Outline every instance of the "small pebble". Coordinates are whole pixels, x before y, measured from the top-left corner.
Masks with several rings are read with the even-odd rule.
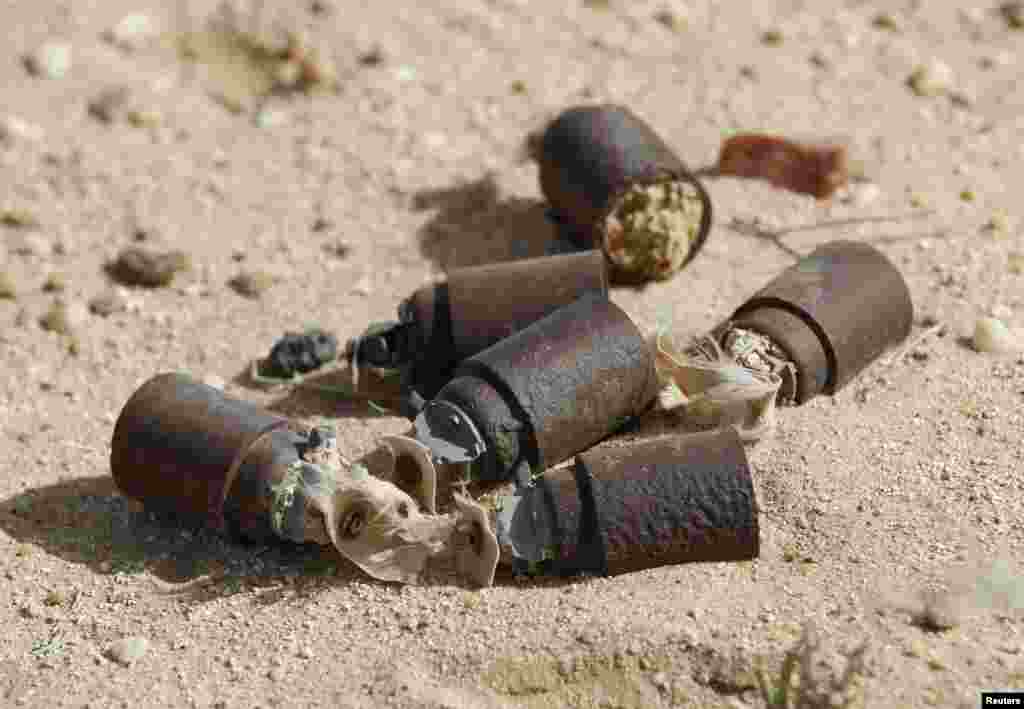
[[[372,280],[370,276],[366,275],[359,280],[353,287],[351,291],[354,294],[363,296],[367,296],[371,294],[373,289],[372,286]]]
[[[13,115],[0,116],[0,141],[5,142],[12,143],[20,140],[32,142],[40,142],[44,137],[44,132],[42,128],[38,126],[27,122]]]
[[[948,64],[936,59],[924,65],[918,66],[907,79],[907,84],[914,93],[923,97],[940,95],[949,91],[953,83],[953,73]]]
[[[1002,3],[999,7],[999,11],[1008,28],[1015,30],[1019,30],[1024,29],[1024,2],[1016,1]]]
[[[297,652],[297,656],[302,659],[311,659],[315,656],[311,649],[307,646],[301,646]]]
[[[318,368],[324,364],[337,358],[338,354],[338,340],[333,334],[317,329],[312,329],[302,333],[287,333],[273,345],[265,362],[265,374],[281,378],[289,378],[298,374],[305,374]]]
[[[860,207],[865,207],[870,205],[877,201],[881,195],[881,189],[877,184],[868,182],[869,183],[860,183],[853,186],[850,190],[850,201],[854,204]]]
[[[149,648],[149,641],[144,637],[136,636],[125,638],[115,642],[108,647],[106,651],[106,656],[110,659],[125,667],[129,667],[139,660],[145,655]]]
[[[13,279],[9,273],[5,271],[0,271],[0,299],[12,300],[16,300],[17,296],[16,288]]]
[[[72,61],[71,47],[68,43],[54,42],[47,42],[40,46],[25,58],[25,65],[29,72],[36,76],[53,79],[59,79],[64,77],[70,69]]]
[[[274,80],[281,88],[294,88],[302,81],[302,67],[300,63],[296,61],[284,61],[277,65],[274,70]]]
[[[1007,263],[1008,271],[1013,274],[1018,275],[1024,274],[1024,253],[1018,252],[1011,252],[1007,258]]]
[[[0,209],[0,224],[11,227],[20,228],[32,228],[37,227],[41,224],[35,214],[26,208],[14,207]]]
[[[126,87],[113,87],[104,90],[88,102],[87,109],[90,116],[104,123],[109,124],[115,122],[124,109],[128,101],[130,93]]]
[[[66,287],[65,279],[60,273],[50,273],[47,277],[43,284],[42,289],[45,292],[63,292]]]
[[[762,43],[767,46],[780,46],[784,41],[784,37],[781,31],[777,29],[771,29],[762,33],[761,38]]]
[[[357,60],[360,65],[366,67],[374,67],[379,66],[384,63],[386,59],[386,55],[383,48],[380,45],[376,45],[371,48],[363,52],[359,55]]]
[[[163,115],[158,111],[150,109],[131,109],[126,113],[126,118],[131,125],[137,128],[150,128],[158,126],[163,122]]]
[[[275,284],[276,279],[273,275],[263,271],[244,271],[239,274],[229,281],[229,285],[239,294],[245,297],[254,299],[259,297],[271,287]]]
[[[134,13],[125,16],[113,27],[103,34],[107,41],[121,49],[127,51],[138,50],[147,44],[157,33],[157,27],[150,16],[139,13]]]
[[[89,311],[102,317],[107,317],[115,313],[121,312],[127,310],[127,300],[123,292],[119,289],[115,288],[111,288],[96,296],[89,301]]]
[[[256,126],[262,129],[268,129],[277,127],[286,124],[289,119],[289,114],[285,109],[270,107],[262,107],[256,114],[254,118],[254,122]]]
[[[82,304],[75,302],[68,303],[58,298],[52,304],[49,310],[40,318],[39,323],[43,329],[60,334],[70,334],[79,329],[88,317],[88,312]]]
[[[972,340],[973,347],[978,352],[1001,353],[1015,351],[1019,346],[1017,339],[1007,326],[1000,319],[989,317],[979,318],[976,324]]]
[[[878,29],[890,31],[899,31],[900,25],[895,15],[891,13],[882,11],[875,16],[872,21],[872,26]]]
[[[153,251],[137,246],[131,246],[122,250],[114,262],[108,265],[108,272],[112,278],[125,285],[132,286],[157,287],[169,285],[176,274],[189,269],[191,261],[184,252],[177,250],[162,253]]]
[[[677,31],[686,27],[686,20],[671,9],[665,8],[656,12],[653,17],[655,21],[667,29]]]

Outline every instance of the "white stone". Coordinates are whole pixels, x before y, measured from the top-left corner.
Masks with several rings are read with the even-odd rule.
[[[56,79],[62,78],[69,72],[72,62],[72,53],[70,44],[58,42],[46,42],[33,51],[27,58],[27,64],[29,71],[35,75],[47,78]]]

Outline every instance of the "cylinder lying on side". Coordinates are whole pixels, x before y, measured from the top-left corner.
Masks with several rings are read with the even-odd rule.
[[[152,508],[201,517],[217,529],[225,528],[224,512],[230,491],[239,477],[264,481],[270,485],[281,480],[287,467],[299,459],[298,447],[302,437],[287,428],[290,421],[251,404],[227,396],[222,392],[178,373],[167,373],[155,376],[138,389],[124,406],[116,423],[111,446],[111,470],[118,488],[127,496],[142,501]],[[258,519],[238,520],[243,528],[269,527],[269,520]]]
[[[541,471],[595,444],[644,411],[658,394],[658,382],[652,353],[641,332],[625,312],[604,297],[590,293],[463,362],[457,368],[452,379],[424,409],[420,421],[439,438],[451,441],[459,438],[479,441],[474,473],[480,480],[498,482]],[[458,428],[470,430],[464,437]]]
[[[598,250],[579,253],[518,260],[452,270],[443,282],[417,290],[400,306],[400,319],[412,328],[409,348],[413,354],[411,385],[426,399],[432,398],[450,377],[453,369],[458,362],[482,351],[587,293],[593,292],[607,298],[608,286],[605,260]]]
[[[531,489],[520,489],[514,497],[501,499],[496,516],[497,536],[507,562],[540,562],[542,567],[563,575],[582,573],[612,575],[685,562],[738,561],[756,558],[759,552],[759,532],[756,502],[751,473],[740,438],[732,428],[723,428],[708,432],[665,436],[628,442],[614,440],[576,456],[575,465],[546,472]]]
[[[541,189],[556,219],[565,226],[569,236],[583,248],[601,248],[612,265],[612,281],[623,285],[670,278],[692,260],[703,245],[711,228],[712,208],[710,198],[700,181],[651,127],[623,105],[570,107],[551,123],[540,138],[536,151]]]
[[[779,275],[737,309],[730,319],[712,331],[725,350],[743,364],[757,368],[777,367],[786,370],[779,400],[801,404],[820,394],[832,395],[841,389],[888,348],[907,338],[913,323],[913,307],[909,290],[899,270],[877,249],[862,242],[836,241],[824,244]]]
[[[458,496],[453,514],[435,515],[435,481],[428,450],[413,439],[397,436],[384,437],[382,452],[389,453],[380,468],[371,472],[365,463],[349,463],[339,454],[333,430],[318,427],[302,433],[288,429],[289,421],[180,374],[161,374],[146,382],[126,403],[116,423],[112,442],[111,471],[120,491],[152,508],[204,519],[211,526],[256,541],[280,540],[334,546],[340,553],[379,580],[417,583],[430,564],[447,565],[479,586],[492,584],[498,545],[478,505]]]

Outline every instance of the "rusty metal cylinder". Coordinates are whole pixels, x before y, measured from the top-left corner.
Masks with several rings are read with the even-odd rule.
[[[482,480],[507,480],[524,461],[534,473],[542,471],[603,439],[651,405],[659,389],[652,352],[640,331],[626,313],[602,295],[590,293],[459,364],[452,380],[438,394],[435,401],[452,404],[472,420],[483,439],[486,453],[476,467]]]
[[[419,289],[402,304],[399,314],[403,321],[415,323],[417,341],[413,383],[423,397],[432,398],[448,379],[454,366],[460,361],[481,351],[589,292],[599,293],[607,297],[608,283],[605,260],[599,251],[591,250],[585,252],[510,261],[452,270],[443,282]]]
[[[540,187],[556,219],[566,228],[567,236],[583,248],[606,248],[606,219],[628,188],[682,180],[693,186],[702,205],[699,229],[683,264],[689,263],[703,246],[711,227],[712,207],[710,197],[701,183],[674,151],[646,122],[623,105],[576,106],[563,112],[546,128],[535,151],[538,163]],[[614,283],[631,283],[637,279],[619,268],[612,268],[612,278]]]
[[[796,403],[803,403],[818,395],[836,393],[888,348],[909,336],[913,320],[913,306],[909,290],[899,270],[877,249],[865,243],[852,241],[835,241],[823,245],[780,274],[737,309],[729,321],[715,329],[716,333],[723,334],[730,328],[743,328],[765,335],[784,351],[797,369]]]
[[[756,558],[759,553],[759,532],[756,501],[751,474],[741,439],[733,428],[729,427],[705,432],[601,445],[577,456],[574,467],[548,472],[540,482],[552,513],[555,538],[554,569],[563,574],[585,573],[613,575],[678,563],[739,561]]]
[[[298,460],[305,437],[287,428],[290,421],[176,372],[157,375],[142,385],[126,403],[117,419],[111,445],[111,472],[121,493],[140,501],[148,507],[181,515],[201,518],[216,529],[230,530],[249,538],[262,539],[273,535],[269,517],[271,488],[281,480],[289,467]],[[301,515],[296,515],[295,524],[302,524]],[[301,530],[295,529],[293,535],[301,538]]]

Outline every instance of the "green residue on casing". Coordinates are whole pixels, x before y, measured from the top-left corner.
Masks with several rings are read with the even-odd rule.
[[[303,479],[302,470],[304,463],[300,460],[289,465],[283,477],[279,483],[271,487],[271,507],[270,512],[272,529],[280,536],[286,536],[284,530],[284,524],[288,514],[295,501],[296,492]]]
[[[517,455],[518,447],[518,443],[516,439],[516,433],[504,430],[499,428],[494,431],[495,455],[500,469],[509,469],[514,465]]]
[[[698,239],[704,207],[698,189],[689,182],[676,180],[647,185],[632,185],[621,197],[605,221],[604,230],[604,249],[610,260],[625,270],[656,280],[666,280],[681,269]]]

